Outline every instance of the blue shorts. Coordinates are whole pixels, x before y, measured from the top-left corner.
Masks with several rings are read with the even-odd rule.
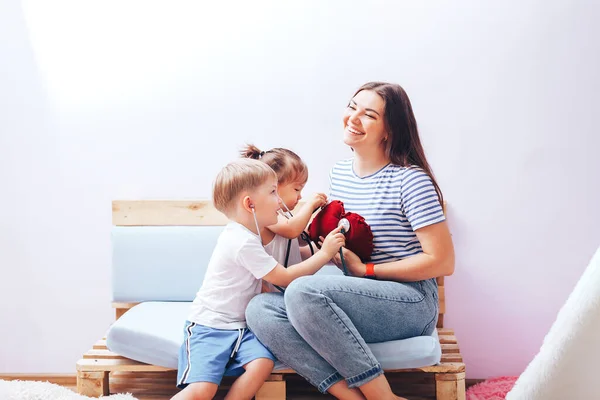
[[[212,328],[186,321],[184,332],[184,341],[180,349],[179,355],[177,385],[178,388],[185,388],[188,384],[198,382],[210,382],[219,385],[223,376],[240,376],[244,371],[243,366],[259,358],[266,358],[275,361],[275,357],[263,346],[249,329],[225,330]]]

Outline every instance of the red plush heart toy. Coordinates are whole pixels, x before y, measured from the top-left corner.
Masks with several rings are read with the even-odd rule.
[[[345,247],[358,255],[360,259],[364,262],[369,260],[373,251],[373,235],[370,227],[366,222],[364,218],[358,214],[350,212],[346,213],[342,202],[338,200],[334,200],[322,208],[321,210],[314,218],[308,229],[310,239],[314,242],[318,242],[320,236],[324,237],[337,227],[339,222],[342,218],[346,218],[350,224],[350,228],[346,235],[346,243]]]

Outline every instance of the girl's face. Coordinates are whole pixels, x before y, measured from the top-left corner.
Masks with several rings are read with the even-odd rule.
[[[388,135],[384,120],[385,102],[376,92],[369,90],[362,90],[353,97],[350,101],[343,116],[344,132],[344,143],[355,149],[364,148],[372,148],[376,146],[384,145],[386,140],[388,140]]]
[[[282,185],[278,185],[278,192],[282,202],[289,210],[293,210],[297,205],[299,201],[302,197],[301,192],[305,186],[306,182],[289,182]],[[283,211],[288,211],[283,205],[282,207]]]

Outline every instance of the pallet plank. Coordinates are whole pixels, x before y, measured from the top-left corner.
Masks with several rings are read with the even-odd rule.
[[[442,352],[443,354],[447,354],[451,353],[456,354],[460,353],[459,349],[458,344],[441,344]]]
[[[442,335],[444,336],[439,336],[440,345],[441,344],[458,344],[456,336],[452,335]]]
[[[128,371],[139,372],[146,371],[150,372],[155,371],[166,371],[173,370],[172,368],[168,368],[147,364],[124,358],[122,359],[82,359],[77,362],[77,370],[89,372],[96,371],[106,371],[110,372],[117,371]]]
[[[85,359],[125,359],[125,357],[106,349],[91,349],[83,355],[84,360]]]
[[[102,339],[98,341],[93,345],[93,349],[99,349],[97,350],[103,349],[107,349],[106,343],[106,339]]]

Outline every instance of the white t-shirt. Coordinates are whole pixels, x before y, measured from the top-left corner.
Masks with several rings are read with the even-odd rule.
[[[285,266],[285,261],[288,243],[288,239],[275,233],[274,238],[268,244],[264,246],[265,250],[269,254],[282,265]],[[301,255],[298,239],[291,239],[290,253],[287,266],[291,266],[299,263],[303,261]],[[279,291],[271,283],[265,282],[271,291]]]
[[[261,292],[261,279],[275,268],[278,263],[276,259],[267,254],[258,236],[239,223],[230,222],[224,229],[218,240],[209,263],[203,283],[194,300],[188,320],[198,324],[218,329],[238,329],[246,327],[245,312],[248,303],[253,297]]]
[[[285,261],[287,250],[288,243],[288,239],[280,235],[276,234],[271,242],[264,246],[265,250],[269,254],[282,265],[285,266]],[[298,239],[296,238],[291,240],[290,252],[287,266],[295,265],[302,262],[299,245]]]

